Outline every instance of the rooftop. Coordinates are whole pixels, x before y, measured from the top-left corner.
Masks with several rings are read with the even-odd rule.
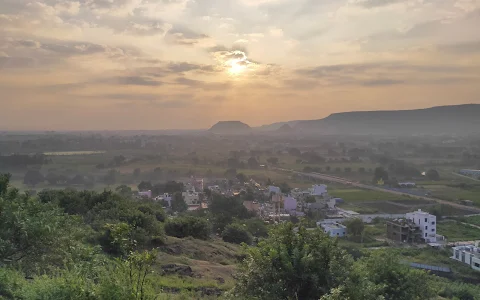
[[[338,223],[333,223],[331,224],[322,224],[321,226],[326,229],[328,228],[329,229],[344,229],[347,227],[343,225]]]

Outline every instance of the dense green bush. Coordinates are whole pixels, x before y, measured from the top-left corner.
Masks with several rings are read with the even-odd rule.
[[[206,219],[202,218],[195,217],[189,216],[184,217],[178,217],[168,220],[165,225],[165,231],[167,235],[182,238],[191,236],[192,237],[205,240],[209,238],[211,231],[211,227],[209,223]]]
[[[222,233],[222,237],[225,242],[239,244],[243,243],[250,244],[252,243],[252,237],[250,233],[248,231],[245,226],[238,224],[229,224],[231,225],[227,225]]]

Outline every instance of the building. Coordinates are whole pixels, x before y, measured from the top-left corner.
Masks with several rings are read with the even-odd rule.
[[[465,245],[454,247],[452,248],[453,254],[452,259],[459,261],[468,265],[473,269],[477,271],[480,271],[480,253],[479,242],[478,240],[475,244]]]
[[[321,226],[325,233],[326,233],[331,237],[342,237],[346,236],[347,230],[346,226],[343,225],[339,223],[334,223],[330,224],[321,224]]]
[[[269,186],[268,189],[268,193],[270,194],[272,193],[277,194],[281,194],[281,189],[279,187],[273,186]]]
[[[437,241],[436,222],[436,216],[422,211],[420,208],[418,211],[411,213],[406,213],[406,218],[410,220],[419,226],[422,233],[422,237],[426,243],[434,243]]]
[[[480,170],[468,169],[463,169],[459,171],[459,174],[476,178],[480,178]]]
[[[327,186],[322,184],[320,185],[313,185],[311,189],[310,190],[310,195],[316,197],[326,197],[328,194],[327,190]]]
[[[244,201],[243,204],[244,206],[248,211],[255,212],[259,211],[260,207],[260,204],[258,202],[254,201]]]
[[[171,207],[172,195],[168,193],[164,193],[163,195],[158,196],[153,200],[158,201],[164,201],[168,203],[168,207]]]
[[[422,232],[419,226],[412,221],[408,219],[395,219],[393,220],[387,221],[387,238],[394,241],[399,242],[417,243],[422,241]]]
[[[182,195],[187,205],[200,205],[200,197],[199,193],[191,190],[185,192],[183,192]]]
[[[152,198],[152,191],[150,190],[146,191],[142,191],[138,192],[138,195],[143,198],[150,198],[148,199]]]
[[[414,188],[416,187],[416,183],[412,182],[399,182],[398,185],[403,188]]]
[[[294,197],[290,196],[286,196],[288,197],[283,197],[284,207],[285,212],[291,215],[296,215],[297,209],[297,201]]]

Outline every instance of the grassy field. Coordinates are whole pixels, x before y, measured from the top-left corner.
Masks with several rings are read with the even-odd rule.
[[[461,220],[463,222],[471,224],[478,226],[480,226],[480,216],[470,216],[472,217],[468,217]]]
[[[371,190],[353,189],[330,189],[329,194],[335,197],[340,198],[347,202],[363,202],[378,201],[401,200],[405,200],[410,199],[410,197],[378,191]]]
[[[470,226],[454,221],[445,221],[437,223],[437,230],[438,234],[445,236],[449,242],[464,241],[471,241],[480,239],[480,229]]]
[[[232,288],[235,281],[233,277],[236,269],[236,265],[239,261],[240,247],[236,245],[225,243],[220,240],[213,240],[207,241],[197,240],[192,238],[180,239],[172,237],[168,237],[165,245],[161,247],[161,251],[158,256],[158,263],[154,268],[157,274],[162,274],[162,266],[171,265],[187,269],[187,274],[169,274],[155,277],[155,284],[159,289],[176,293],[182,293],[187,294],[206,289],[211,289],[219,291],[225,291]]]

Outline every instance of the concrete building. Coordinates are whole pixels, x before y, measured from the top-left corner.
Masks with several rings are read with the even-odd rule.
[[[244,201],[243,204],[245,208],[249,211],[254,212],[258,212],[260,209],[260,204],[258,202],[254,201]]]
[[[281,189],[279,187],[273,186],[269,186],[268,189],[268,193],[270,194],[272,193],[277,194],[281,194]]]
[[[334,223],[330,224],[321,224],[321,226],[323,229],[325,233],[332,237],[342,237],[346,236],[347,230],[346,226],[343,225],[339,223]]]
[[[152,198],[152,191],[150,190],[146,191],[141,191],[137,194],[141,197],[144,198],[150,198],[148,199]]]
[[[290,196],[286,196],[288,197],[283,197],[284,209],[285,212],[291,215],[296,215],[297,207],[297,201],[294,197]]]
[[[168,207],[171,207],[172,195],[168,193],[164,193],[163,195],[158,196],[153,200],[158,201],[164,201],[168,203]]]
[[[417,243],[422,241],[422,232],[419,226],[412,221],[408,219],[395,219],[393,220],[387,221],[387,238],[394,241],[399,242]]]
[[[199,193],[191,190],[188,191],[182,193],[183,198],[184,196],[184,201],[185,201],[187,205],[200,205],[200,198]]]
[[[311,196],[320,197],[324,197],[328,195],[327,188],[327,186],[322,184],[320,185],[313,185],[311,189],[310,190],[310,194]]]
[[[477,271],[480,271],[480,253],[479,242],[478,240],[475,244],[458,246],[452,248],[453,254],[452,259],[459,261],[468,265],[473,269]]]
[[[419,226],[422,233],[422,238],[428,243],[434,243],[437,241],[436,220],[436,216],[422,211],[420,208],[418,211],[406,214],[406,218],[412,221]]]
[[[459,171],[459,174],[476,178],[480,178],[480,170],[468,169],[463,169]]]

